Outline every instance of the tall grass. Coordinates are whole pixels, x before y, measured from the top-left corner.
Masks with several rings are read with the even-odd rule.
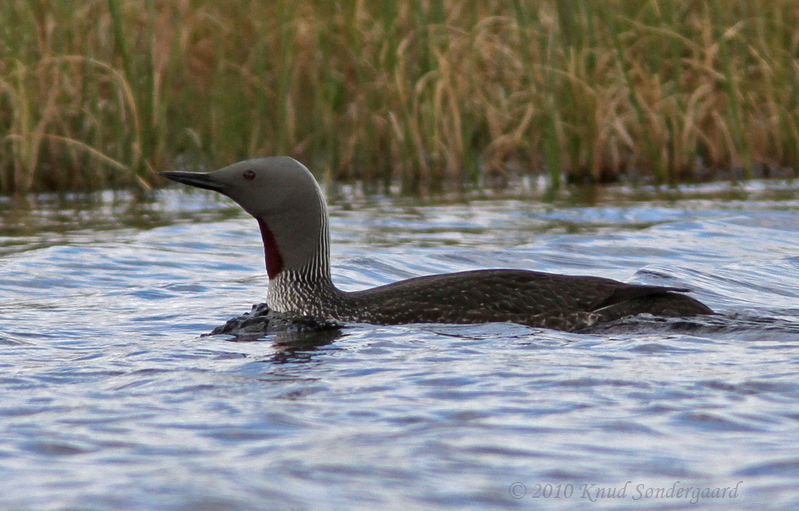
[[[257,155],[290,154],[335,177],[387,181],[401,179],[410,186],[427,181],[455,180],[473,183],[510,173],[544,173],[554,187],[563,182],[632,179],[665,183],[795,172],[799,156],[799,10],[793,0],[713,0],[706,2],[551,0],[478,1],[434,0],[367,2],[360,0],[323,1],[89,0],[82,2],[6,0],[0,4],[0,192],[153,185],[156,169],[209,168]]]

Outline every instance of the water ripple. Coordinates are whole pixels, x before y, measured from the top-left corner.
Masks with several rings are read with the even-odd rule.
[[[0,222],[0,279],[2,420],[0,508],[194,509],[333,508],[337,509],[586,507],[586,499],[532,499],[536,485],[572,485],[577,496],[592,484],[618,488],[631,481],[627,498],[589,503],[606,508],[693,508],[686,500],[632,498],[636,488],[684,486],[743,487],[736,500],[702,500],[702,508],[789,509],[799,503],[796,485],[799,415],[794,408],[799,396],[799,226],[796,201],[787,193],[779,203],[762,184],[748,200],[712,200],[689,188],[687,201],[640,202],[623,194],[613,204],[550,204],[524,199],[417,203],[409,199],[332,203],[334,278],[345,289],[357,289],[422,274],[487,267],[517,267],[688,287],[720,315],[692,319],[630,318],[579,335],[508,324],[464,325],[350,325],[335,331],[234,339],[226,335],[200,336],[264,299],[267,284],[257,226],[228,203],[203,196],[165,192],[144,221],[130,218],[117,227],[107,220],[126,208],[111,203],[81,214],[79,223],[65,215],[30,212],[35,227],[26,231]],[[508,492],[524,488],[521,500]]]

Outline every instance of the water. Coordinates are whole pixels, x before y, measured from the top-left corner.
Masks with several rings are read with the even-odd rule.
[[[255,342],[234,342],[227,336],[200,336],[263,299],[267,282],[257,225],[227,201],[166,190],[150,203],[134,205],[125,197],[97,196],[90,202],[42,197],[27,208],[0,201],[0,393],[0,508],[36,509],[568,509],[594,507],[598,509],[788,509],[799,505],[799,201],[795,184],[754,183],[740,189],[718,186],[681,189],[676,200],[609,189],[588,200],[562,198],[553,202],[516,198],[428,200],[337,197],[331,205],[334,279],[349,291],[422,274],[487,267],[517,267],[564,273],[602,275],[627,281],[685,286],[724,316],[698,321],[639,319],[589,334],[571,334],[510,324],[369,326],[355,325],[325,335],[268,337]]]

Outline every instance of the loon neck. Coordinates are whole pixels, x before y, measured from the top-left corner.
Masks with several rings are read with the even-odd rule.
[[[258,218],[264,244],[266,265],[269,281],[267,296],[267,303],[271,309],[277,312],[285,312],[302,315],[325,316],[329,307],[329,299],[341,293],[333,285],[330,272],[330,243],[327,211],[324,205],[321,210],[317,242],[312,246],[312,250],[300,251],[291,245],[291,237],[302,235],[298,232],[289,230],[282,232],[270,228],[265,220]]]
[[[274,278],[283,271],[283,261],[279,246],[272,231],[263,219],[257,218],[262,237],[264,247],[266,268],[270,280]]]

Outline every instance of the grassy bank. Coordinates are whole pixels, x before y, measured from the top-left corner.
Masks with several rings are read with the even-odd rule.
[[[794,0],[710,0],[705,2],[611,1],[462,1],[449,0],[367,2],[358,0],[289,2],[185,0],[88,0],[84,2],[5,0],[0,7],[0,192],[152,185],[155,170],[214,167],[257,155],[290,154],[339,178],[418,181],[452,179],[476,182],[491,175],[520,172],[546,174],[554,185],[569,180],[641,179],[663,183],[793,172],[799,160],[799,12]]]

